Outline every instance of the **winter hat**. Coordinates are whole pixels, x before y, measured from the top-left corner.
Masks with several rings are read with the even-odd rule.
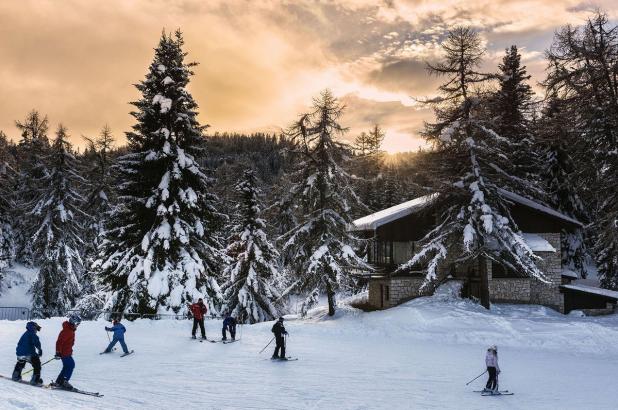
[[[497,346],[495,345],[493,345],[489,347],[488,350],[491,350],[497,353]]]
[[[76,314],[74,314],[69,316],[69,323],[74,325],[77,326],[81,323],[82,320],[80,316]]]
[[[29,330],[33,330],[40,331],[42,327],[35,322],[31,321],[26,324],[26,329]]]
[[[282,318],[281,316],[279,319],[279,322],[283,322],[284,320],[283,316]]]

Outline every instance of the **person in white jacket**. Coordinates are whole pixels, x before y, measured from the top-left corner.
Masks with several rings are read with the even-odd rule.
[[[493,345],[494,346],[489,347],[486,354],[485,361],[487,369],[489,376],[485,389],[487,391],[494,391],[498,389],[498,385],[497,376],[500,372],[500,369],[498,363],[497,346]]]

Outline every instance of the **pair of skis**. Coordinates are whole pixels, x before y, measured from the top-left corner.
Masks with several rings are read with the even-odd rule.
[[[299,359],[296,357],[287,357],[285,358],[273,358],[267,359],[265,360],[270,360],[276,362],[283,362],[292,361],[296,361]]]
[[[493,396],[510,395],[514,395],[514,393],[507,390],[501,390],[503,391],[495,390],[478,390],[480,391],[475,391],[473,392],[481,393],[481,396]]]
[[[134,350],[132,350],[126,353],[124,353],[119,357],[124,357],[130,355],[134,353]],[[100,355],[107,354],[111,353],[112,352],[108,352],[104,351],[104,352],[99,353]]]
[[[34,387],[53,390],[60,390],[68,392],[96,397],[103,397],[104,395],[98,392],[94,392],[86,391],[80,389],[74,388],[68,389],[57,385],[53,382],[47,385],[43,384],[37,385],[33,385],[28,382],[24,380],[20,380],[16,381],[9,377],[4,376],[0,375],[0,378],[27,385]]]
[[[203,339],[199,339],[200,343],[206,341],[207,341],[211,343],[219,343],[228,344],[233,343],[238,341],[240,340],[217,340]],[[198,340],[196,339],[190,338],[193,340]]]

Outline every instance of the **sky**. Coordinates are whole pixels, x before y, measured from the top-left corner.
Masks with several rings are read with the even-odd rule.
[[[321,90],[328,88],[347,105],[341,124],[350,128],[346,138],[350,140],[377,122],[387,132],[383,147],[390,152],[414,150],[425,144],[419,134],[425,120],[432,120],[431,110],[416,101],[434,95],[439,80],[428,75],[425,64],[440,57],[440,44],[449,28],[468,24],[479,31],[487,47],[483,69],[495,70],[507,46],[518,45],[534,84],[544,78],[544,51],[550,46],[554,32],[565,24],[582,24],[596,7],[605,10],[613,20],[618,17],[618,1],[543,0],[383,0],[296,1],[270,0],[19,0],[0,0],[0,129],[14,139],[20,137],[13,123],[35,108],[48,116],[53,129],[61,122],[68,127],[73,144],[83,145],[82,135],[93,137],[108,123],[120,144],[134,121],[129,112],[139,93],[132,85],[143,79],[162,31],[183,30],[189,60],[199,62],[189,88],[200,107],[200,122],[210,125],[209,131],[278,132],[291,124]]]

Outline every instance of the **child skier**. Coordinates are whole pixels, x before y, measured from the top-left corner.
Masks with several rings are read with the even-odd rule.
[[[237,324],[236,320],[232,316],[228,314],[224,320],[223,322],[222,335],[222,340],[227,340],[227,332],[225,331],[229,331],[232,341],[236,340],[235,339],[236,329],[236,324]]]
[[[124,339],[124,335],[127,329],[120,322],[121,319],[114,319],[112,322],[113,327],[105,327],[105,330],[109,332],[113,332],[113,337],[111,341],[103,353],[110,353],[115,345],[115,344],[119,342],[123,350],[124,354],[130,353]]]
[[[271,359],[287,360],[285,353],[285,342],[284,335],[288,334],[283,324],[284,318],[280,317],[278,321],[274,324],[271,330],[275,335],[276,341],[276,345],[275,350]],[[281,350],[281,354],[279,357],[279,350]]]
[[[69,382],[75,367],[75,363],[72,357],[74,341],[75,341],[75,331],[81,322],[81,318],[77,315],[71,315],[68,320],[63,323],[61,332],[59,334],[56,344],[56,353],[55,357],[62,360],[63,367],[55,382],[52,385],[61,387],[68,390],[72,390],[73,386]]]
[[[204,317],[207,312],[207,308],[204,303],[202,298],[199,298],[197,303],[189,305],[190,310],[193,316],[192,338],[196,340],[196,331],[199,324],[201,333],[202,339],[206,339],[206,336],[204,324]]]
[[[43,382],[40,376],[41,374],[41,365],[40,356],[42,356],[42,351],[40,341],[36,333],[42,329],[36,322],[30,322],[26,323],[26,331],[20,338],[16,348],[17,363],[16,364],[11,378],[15,381],[21,381],[21,373],[27,362],[31,363],[33,370],[33,374],[30,383],[35,386],[42,385]]]
[[[485,359],[487,369],[489,376],[484,392],[492,392],[497,391],[498,387],[498,381],[497,377],[500,373],[500,369],[498,364],[497,347],[494,345],[488,348]]]

